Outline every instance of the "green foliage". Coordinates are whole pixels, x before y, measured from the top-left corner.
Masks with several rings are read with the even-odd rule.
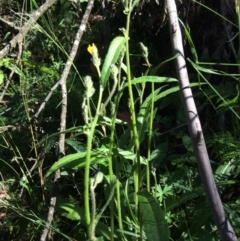
[[[52,177],[59,168],[62,176],[58,181],[58,190],[56,207],[53,222],[50,228],[53,240],[192,240],[219,240],[212,216],[207,203],[198,172],[191,141],[186,126],[186,122],[182,105],[180,101],[178,83],[173,63],[176,57],[172,57],[168,30],[164,25],[164,7],[153,2],[142,2],[134,1],[123,1],[124,13],[120,2],[96,3],[72,68],[68,76],[67,89],[68,101],[66,127],[64,134],[59,132],[61,117],[61,88],[55,90],[38,118],[33,117],[51,89],[60,77],[87,1],[60,1],[44,15],[25,38],[21,58],[16,66],[17,51],[13,49],[8,56],[0,60],[0,86],[3,91],[12,70],[14,72],[0,106],[0,164],[1,168],[0,199],[1,238],[5,240],[38,240],[45,225],[52,187]],[[240,234],[239,189],[240,166],[239,151],[239,72],[237,59],[215,62],[210,50],[203,63],[201,46],[211,49],[207,44],[211,40],[200,39],[198,32],[205,36],[196,26],[196,22],[189,22],[183,17],[181,9],[186,10],[185,3],[193,7],[190,0],[178,7],[185,35],[186,45],[186,55],[189,59],[191,84],[197,102],[216,182],[224,203],[224,208],[238,236]],[[22,8],[22,1],[3,1],[0,11],[9,18],[8,8]],[[6,45],[14,31],[6,25],[1,25],[1,40]],[[59,135],[65,134],[65,155],[59,155]],[[42,1],[29,1],[25,7],[25,12],[32,12]],[[10,17],[17,26],[21,26],[20,18],[17,14]],[[132,21],[129,28],[122,22],[124,15]],[[94,41],[98,47],[96,52],[87,51],[87,46],[93,47]],[[205,10],[199,9],[200,14],[209,17]],[[100,172],[101,182],[95,180]],[[161,14],[156,14],[154,9],[160,9]],[[197,22],[201,19],[195,11]],[[121,37],[118,28],[123,32]],[[140,41],[142,49],[138,48]]]

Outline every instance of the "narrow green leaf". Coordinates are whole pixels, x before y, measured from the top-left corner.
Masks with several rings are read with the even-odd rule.
[[[47,177],[57,170],[58,169],[62,167],[67,165],[76,160],[77,160],[81,161],[79,160],[83,158],[86,156],[86,152],[81,152],[83,153],[78,153],[72,154],[65,156],[57,161],[57,162],[53,164],[46,174],[45,177]]]
[[[175,92],[179,91],[179,86],[175,86],[177,87],[173,87],[166,90],[162,92],[158,95],[156,96],[155,101],[156,101],[166,96]],[[204,85],[207,83],[192,83],[188,86],[190,87],[194,87],[202,85]]]
[[[187,38],[190,48],[191,51],[194,59],[194,62],[198,62],[198,57],[196,49],[191,37],[190,33],[187,28],[181,20],[179,18],[179,21],[183,27],[184,29],[185,34]]]
[[[111,65],[116,63],[118,59],[120,54],[124,47],[124,45],[127,39],[124,37],[122,37],[118,36],[112,41],[108,50],[108,52],[103,65],[101,73],[101,83],[103,87],[103,89],[106,85],[110,75],[110,69]]]
[[[128,235],[135,238],[134,240],[136,240],[136,238],[140,238],[140,235],[133,232],[128,231],[124,230],[117,229],[116,231],[121,233],[124,234]]]
[[[169,241],[170,231],[169,233],[168,225],[166,221],[164,216],[164,212],[161,209],[159,204],[150,193],[145,190],[139,193],[138,192],[139,198],[139,206],[140,212],[142,216],[142,224],[143,224],[146,235],[148,241]]]
[[[174,78],[166,77],[150,76],[141,76],[143,77],[136,78],[131,81],[132,84],[136,84],[149,82],[158,83],[163,83],[178,82],[178,80]],[[127,84],[125,84],[124,87],[127,87]]]
[[[236,86],[237,92],[237,96],[232,99],[233,100],[226,100],[226,103],[224,103],[220,104],[217,108],[218,109],[222,107],[228,107],[228,106],[236,104],[238,100],[239,96],[239,91],[238,86]]]
[[[77,221],[75,220],[81,220],[82,217],[84,217],[84,211],[83,213],[79,206],[75,205],[71,203],[67,203],[67,202],[65,203],[61,203],[63,204],[59,205],[59,208],[63,209],[64,211],[61,212],[61,215],[71,220]]]
[[[65,156],[57,161],[57,162],[53,164],[46,174],[45,177],[47,177],[60,168],[71,169],[75,169],[76,171],[80,168],[83,168],[85,165],[86,156],[86,152],[82,152],[80,153],[71,154],[66,156]],[[95,163],[102,164],[106,163],[107,159],[107,152],[100,149],[98,150],[96,150],[92,151],[91,156],[91,164],[97,164]]]
[[[3,71],[0,71],[0,85],[2,85],[4,78],[4,76]]]
[[[210,74],[218,75],[223,76],[228,76],[238,81],[239,75],[240,74],[230,74],[226,72],[218,70],[212,69],[210,67],[208,68],[203,67],[198,64],[193,63],[189,58],[187,59],[191,64],[197,71],[198,72],[202,72]],[[202,64],[204,64],[203,62]]]
[[[219,75],[223,75],[224,74],[220,72],[220,71],[208,68],[202,67],[198,65],[194,65],[194,67],[200,71],[211,74]]]

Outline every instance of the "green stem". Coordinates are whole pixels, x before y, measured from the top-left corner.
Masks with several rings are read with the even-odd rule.
[[[91,179],[90,178],[91,183],[90,184],[90,193],[92,206],[91,213],[92,215],[90,227],[89,230],[90,228],[90,240],[94,240],[95,236],[95,225],[96,209],[96,205],[95,190],[95,186],[94,188],[93,183]]]
[[[113,117],[111,132],[110,141],[108,164],[109,168],[108,167],[109,171],[110,187],[110,189],[112,189],[114,188],[113,181],[113,176],[112,153],[114,141],[114,134],[113,136],[115,126],[116,116]],[[114,228],[115,230],[114,223],[114,201],[115,200],[111,199],[110,204],[110,217],[111,231],[111,235],[110,240],[113,241],[114,239]]]
[[[118,217],[118,221],[119,229],[122,230],[123,230],[122,214],[121,203],[120,185],[120,181],[118,180],[117,179],[116,187],[117,203]],[[117,177],[119,178],[119,176],[117,173]]]
[[[107,99],[103,105],[102,108],[104,111],[106,107],[111,100],[116,90],[116,89],[118,82],[117,78],[115,76],[114,79],[114,83],[111,91]]]
[[[151,102],[150,119],[149,133],[148,140],[148,156],[146,170],[146,181],[147,191],[150,192],[150,169],[149,165],[151,154],[151,143],[153,131],[152,132],[153,128],[153,119],[154,103],[154,84],[153,81],[151,85],[152,89],[152,95]]]
[[[98,103],[97,107],[96,114],[92,123],[91,124],[90,132],[88,134],[87,146],[86,163],[85,167],[84,186],[84,202],[85,210],[86,222],[88,233],[88,237],[91,237],[91,219],[90,214],[89,195],[89,178],[90,168],[91,158],[92,142],[95,129],[99,116],[99,114],[101,110],[101,104],[102,100],[103,88],[104,87],[100,86]]]
[[[108,198],[105,204],[101,210],[100,211],[98,215],[96,216],[95,221],[95,227],[96,227],[99,221],[103,214],[103,213],[106,209],[110,202],[113,198],[115,191],[115,185],[113,182],[113,187],[110,191],[109,197]]]
[[[112,189],[114,188],[113,181],[113,166],[112,161],[113,163],[112,156],[114,144],[114,135],[116,119],[116,110],[115,113],[112,119],[111,133],[110,137],[109,154],[108,162],[109,172],[110,185],[110,189]],[[111,233],[111,238],[109,238],[113,241],[114,239],[114,228],[115,230],[114,223],[114,200],[111,200],[110,203],[110,215]],[[114,83],[110,94],[108,98],[104,104],[102,108],[105,109],[105,108],[112,98],[113,95],[116,89],[118,82],[117,75],[113,75],[114,81]]]
[[[137,157],[137,160],[133,163],[135,168],[134,173],[134,180],[135,196],[134,201],[135,199],[135,215],[138,216],[138,197],[137,192],[139,191],[140,181],[140,164],[139,141],[137,127],[136,122],[136,118],[134,100],[132,88],[131,79],[130,57],[129,44],[129,40],[127,40],[126,43],[126,55],[127,75],[127,79],[129,95],[130,103],[130,109],[132,121],[133,135],[133,136],[135,143],[135,149]],[[126,38],[129,39],[130,19],[131,12],[127,13],[127,19],[125,35]],[[131,9],[131,4],[129,4],[129,9]]]
[[[111,133],[110,140],[111,146],[113,146],[114,140],[115,128],[117,111],[122,94],[122,88],[120,84],[121,80],[121,65],[123,60],[124,54],[123,52],[122,55],[119,60],[118,67],[119,72],[118,77],[118,79],[116,79],[118,85],[118,89],[116,99],[114,105],[115,103],[115,109],[113,118],[112,123]],[[120,168],[119,167],[119,163],[117,163],[115,164],[116,182],[116,199],[118,216],[117,221],[118,219],[118,225],[120,230],[123,230],[122,213],[121,205],[120,188],[120,177],[119,172]],[[122,233],[119,234],[122,236]],[[112,148],[111,149],[112,151]]]

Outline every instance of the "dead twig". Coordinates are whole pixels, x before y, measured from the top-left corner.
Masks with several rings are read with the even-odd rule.
[[[0,16],[0,21],[4,22],[6,24],[15,30],[16,30],[20,31],[21,29],[21,27],[19,27],[15,26],[15,24],[1,17]]]
[[[27,34],[31,29],[32,27],[37,21],[45,12],[47,10],[56,2],[58,1],[56,0],[47,0],[40,8],[29,15],[29,20],[25,23],[23,27],[21,27],[19,32],[0,52],[0,59],[1,59],[7,55],[11,49],[16,47],[17,44],[21,43]]]
[[[16,70],[17,66],[19,63],[21,58],[22,52],[22,44],[23,44],[21,40],[19,43],[18,41],[18,53],[16,62],[14,68],[12,70],[6,83],[0,97],[0,102],[2,101],[4,97],[9,85],[12,78]],[[21,17],[21,21],[19,22],[22,22],[22,14]]]
[[[41,104],[38,110],[34,115],[33,118],[37,119],[39,115],[43,110],[45,107],[45,106],[51,97],[53,93],[57,88],[60,84],[60,82],[61,78],[60,80],[56,82],[52,88],[51,87],[50,91],[44,100]]]
[[[56,0],[47,0],[40,8],[29,15],[29,20],[19,29],[19,33],[0,51],[0,59],[4,58],[10,51],[11,49],[16,48],[16,45],[18,45],[19,49],[19,51],[16,64],[9,77],[7,82],[4,87],[4,89],[0,97],[0,101],[2,101],[8,87],[13,74],[15,71],[17,65],[20,60],[21,55],[22,51],[22,43],[24,39],[33,26],[37,21],[45,12],[47,10],[56,2],[58,1]]]

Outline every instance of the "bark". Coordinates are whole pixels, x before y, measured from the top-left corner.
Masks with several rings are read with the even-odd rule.
[[[168,12],[170,32],[172,44],[173,52],[174,55],[177,55],[176,62],[176,69],[178,76],[182,101],[184,106],[185,112],[187,118],[188,126],[194,148],[194,150],[197,161],[200,174],[209,204],[214,217],[215,222],[222,240],[227,241],[237,241],[237,238],[225,214],[221,200],[215,183],[204,138],[200,121],[198,115],[196,107],[190,86],[189,80],[183,48],[182,40],[182,36],[178,20],[176,5],[174,0],[166,0],[166,4]]]

